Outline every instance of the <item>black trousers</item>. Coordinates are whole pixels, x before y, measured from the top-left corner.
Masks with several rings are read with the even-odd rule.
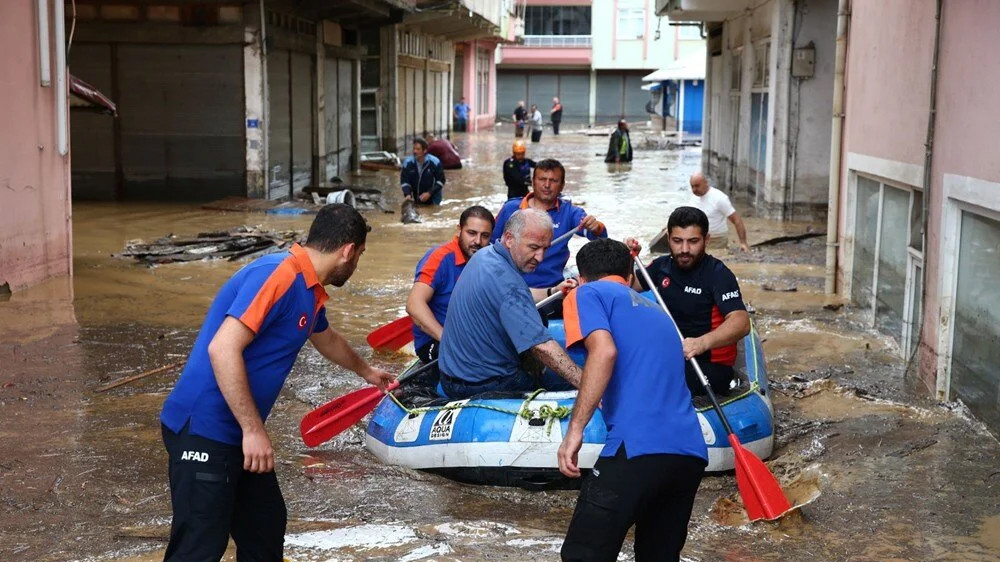
[[[187,426],[178,434],[163,425],[162,437],[169,456],[169,476],[173,514],[170,538],[163,560],[182,562],[215,562],[222,559],[231,535],[236,544],[238,562],[282,562],[283,546],[287,517],[286,507],[274,472],[259,474],[243,470],[243,448],[189,434]]]
[[[428,363],[438,358],[440,343],[436,340],[432,340],[424,345],[415,349],[415,353],[422,363]]]
[[[531,142],[535,143],[540,142],[541,137],[543,131],[539,130],[532,130],[531,135]]]
[[[718,396],[727,396],[730,392],[730,384],[735,375],[733,367],[714,363],[700,357],[696,359],[703,372],[709,381],[713,391]],[[685,373],[686,383],[693,397],[707,394],[690,361],[685,361]]]
[[[552,122],[553,132],[554,136],[559,134],[560,121],[558,120],[554,120]]]
[[[583,562],[616,561],[629,528],[635,525],[635,553],[637,562],[677,561],[686,540],[688,524],[695,496],[707,463],[702,459],[685,455],[663,454],[641,455],[628,460],[623,445],[614,457],[601,457],[583,484],[561,553],[563,561]]]

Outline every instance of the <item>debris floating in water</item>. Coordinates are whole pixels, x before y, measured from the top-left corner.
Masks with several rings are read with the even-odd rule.
[[[152,265],[212,259],[227,259],[231,261],[242,258],[249,258],[286,248],[301,237],[302,233],[298,231],[272,231],[244,225],[227,231],[204,232],[192,237],[179,237],[171,234],[148,243],[140,239],[127,241],[120,257],[131,257],[141,262]]]

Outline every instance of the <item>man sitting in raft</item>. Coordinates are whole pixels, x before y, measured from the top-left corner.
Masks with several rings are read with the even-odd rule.
[[[552,238],[552,221],[547,213],[530,208],[513,213],[499,241],[473,255],[456,284],[450,301],[441,341],[439,366],[442,387],[449,398],[460,399],[491,391],[521,392],[544,388],[552,390],[568,390],[578,385],[581,371],[548,332],[535,308],[534,299],[521,274],[531,272],[541,263]],[[522,367],[519,355],[529,353],[565,380],[531,374]]]
[[[583,484],[561,553],[563,560],[616,560],[629,527],[635,526],[635,560],[677,561],[685,541],[692,507],[709,456],[684,378],[682,344],[669,317],[654,303],[630,290],[627,279],[632,275],[632,259],[624,243],[612,240],[600,240],[587,243],[576,256],[583,284],[569,294],[564,305],[567,347],[581,344],[588,351],[584,374],[569,426],[558,452],[559,470],[568,477],[579,478],[578,456],[585,428],[600,402],[607,431],[605,445],[589,479]]]
[[[482,206],[471,206],[461,214],[455,237],[450,241],[429,250],[419,262],[416,268],[414,284],[407,300],[406,311],[413,321],[414,348],[418,357],[425,363],[437,359],[441,336],[450,298],[455,285],[469,258],[480,249],[487,245],[495,223],[492,213]]]
[[[608,234],[604,224],[570,201],[561,197],[565,182],[565,169],[559,161],[552,159],[545,159],[536,164],[532,182],[533,191],[521,199],[513,199],[506,202],[497,216],[497,228],[494,232],[493,241],[497,241],[508,219],[519,209],[534,209],[548,214],[554,227],[553,238],[557,238],[567,232],[582,227],[577,233],[590,239],[607,238]],[[570,256],[569,239],[547,250],[541,263],[524,274],[524,279],[531,289],[536,301],[554,293],[564,280],[563,271]],[[546,315],[552,317],[561,317],[561,302],[553,305]]]
[[[704,212],[694,207],[679,207],[672,212],[668,220],[668,238],[671,254],[654,259],[647,267],[650,277],[674,316],[684,337],[683,344],[685,359],[695,357],[717,396],[728,394],[735,374],[733,368],[737,354],[736,343],[749,333],[750,321],[736,277],[723,262],[706,253],[706,246],[710,239],[708,218]],[[705,394],[704,389],[689,361],[685,363],[687,384],[693,395]],[[641,247],[635,239],[629,238],[624,242],[637,253]],[[632,285],[638,290],[648,289],[640,276]]]

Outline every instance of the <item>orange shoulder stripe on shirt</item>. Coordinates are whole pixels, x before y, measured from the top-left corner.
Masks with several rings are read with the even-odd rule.
[[[436,248],[428,258],[418,276],[417,281],[428,285],[432,285],[436,273],[443,259],[448,255],[452,253],[451,243],[447,243]]]
[[[263,322],[272,307],[290,288],[294,282],[298,272],[295,266],[293,256],[289,256],[277,266],[261,287],[246,310],[238,319],[255,333],[258,333]]]
[[[579,316],[576,296],[578,290],[574,289],[564,298],[563,309],[564,324],[566,339],[566,349],[583,339]]]

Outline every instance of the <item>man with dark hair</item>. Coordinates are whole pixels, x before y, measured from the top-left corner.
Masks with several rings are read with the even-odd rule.
[[[647,270],[656,287],[673,314],[684,337],[683,344],[685,359],[695,357],[711,384],[714,392],[719,395],[728,395],[734,375],[737,342],[750,332],[749,318],[736,277],[721,261],[705,252],[709,240],[708,219],[704,212],[694,207],[677,207],[669,217],[667,228],[671,254],[657,258],[647,265]],[[693,394],[699,395],[705,392],[690,362],[685,362],[687,385]],[[636,240],[629,238],[625,243],[637,252],[642,248]],[[648,289],[641,277],[633,284],[638,289]]]
[[[488,244],[495,222],[493,215],[482,206],[471,206],[461,214],[455,237],[450,241],[429,250],[419,262],[416,268],[414,284],[407,300],[406,311],[413,321],[414,348],[418,357],[425,363],[437,359],[441,337],[450,299],[457,280],[472,255]]]
[[[678,560],[687,535],[687,528],[695,497],[708,459],[707,448],[683,378],[683,348],[670,318],[653,302],[638,295],[627,285],[633,266],[626,244],[612,240],[598,240],[587,243],[576,256],[583,284],[568,295],[565,305],[566,348],[583,345],[587,353],[580,389],[566,434],[558,452],[559,470],[568,477],[580,477],[578,458],[585,428],[600,402],[607,431],[605,447],[582,488],[561,552],[563,561],[616,560],[628,530],[635,524],[635,560]]]
[[[525,157],[526,151],[526,144],[524,140],[516,139],[512,147],[512,156],[503,162],[503,173],[504,181],[507,187],[507,199],[521,198],[528,194],[532,169],[536,166],[536,162]]]
[[[531,208],[547,213],[550,217],[554,226],[553,238],[557,238],[568,231],[577,230],[577,234],[592,239],[608,237],[605,226],[593,216],[589,216],[582,208],[573,205],[571,201],[560,197],[565,183],[565,169],[559,161],[552,159],[545,159],[536,164],[532,182],[533,191],[522,198],[506,201],[497,216],[497,227],[494,231],[493,242],[497,241],[509,218],[518,210]],[[544,261],[530,272],[525,274],[524,278],[538,301],[551,294],[564,279],[563,272],[570,256],[568,239],[546,251]],[[555,306],[549,312],[558,317],[561,307]]]
[[[628,125],[625,119],[620,119],[615,130],[611,135],[609,142],[609,147],[605,159],[605,163],[614,163],[631,162],[633,157],[633,152],[629,134],[629,130]]]
[[[520,273],[535,270],[552,240],[552,223],[547,213],[526,208],[514,214],[506,224],[505,231],[498,241],[473,255],[453,291],[442,335],[439,365],[443,390],[450,398],[459,399],[490,391],[518,392],[546,388],[552,390],[568,390],[579,383],[580,370],[548,332],[534,306],[534,300]],[[520,355],[528,352],[565,380],[529,373],[521,366]]]
[[[470,109],[464,96],[462,96],[457,104],[456,103],[453,110],[454,126],[456,132],[465,132],[467,128],[467,123]]]
[[[274,471],[274,451],[264,423],[303,344],[308,339],[323,356],[383,389],[395,378],[390,373],[367,364],[328,323],[324,304],[329,298],[323,285],[342,286],[353,274],[364,251],[369,226],[354,208],[341,204],[323,206],[314,220],[304,247],[294,244],[289,251],[266,255],[244,266],[225,283],[214,299],[181,376],[163,406],[161,416],[163,440],[169,455],[169,477],[173,518],[165,561],[220,560],[232,535],[240,559],[281,560],[287,512]]]
[[[440,204],[443,194],[443,188],[446,180],[440,160],[427,152],[429,144],[423,137],[415,137],[412,144],[413,153],[402,162],[400,177],[400,185],[405,199],[421,204]]]

